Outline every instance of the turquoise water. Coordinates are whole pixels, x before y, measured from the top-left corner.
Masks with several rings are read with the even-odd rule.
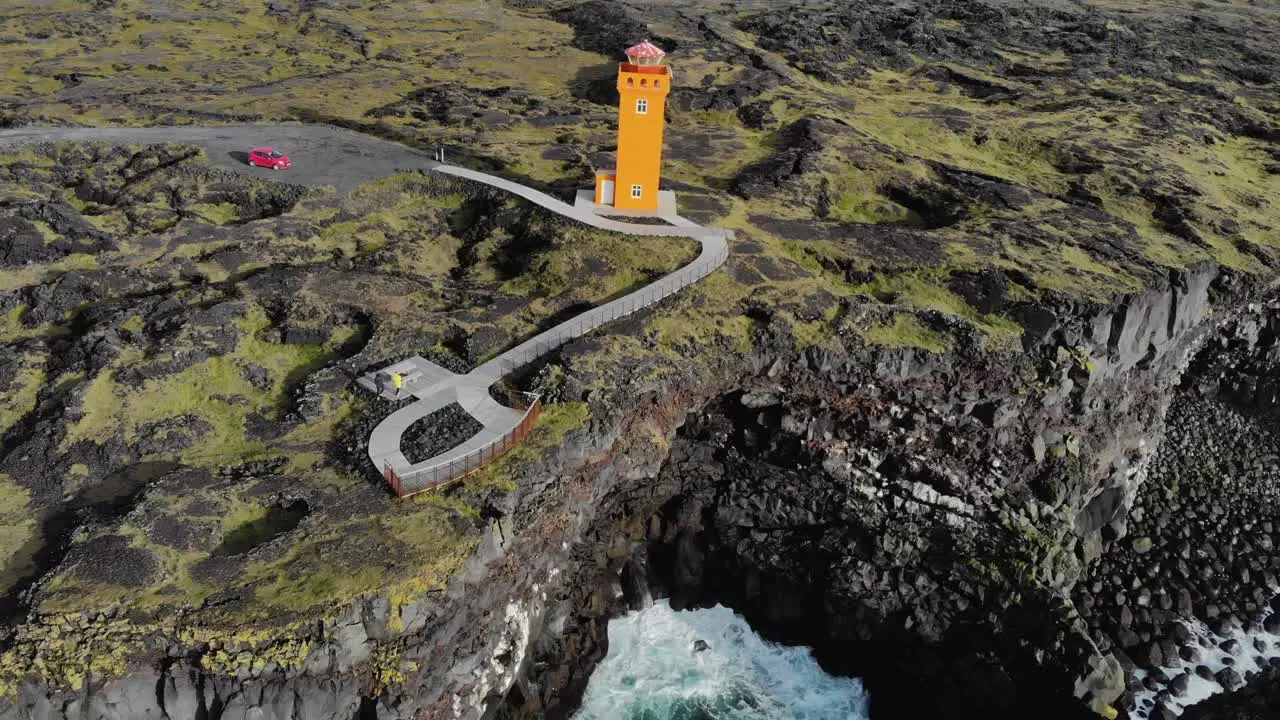
[[[807,648],[781,646],[763,641],[740,616],[721,606],[703,610],[673,611],[664,599],[645,609],[609,622],[609,654],[593,673],[575,720],[866,720],[867,698],[858,679],[834,677],[823,672]],[[705,641],[708,649],[694,652],[697,640]]]

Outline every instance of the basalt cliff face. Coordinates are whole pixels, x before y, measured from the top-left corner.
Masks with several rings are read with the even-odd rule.
[[[1219,389],[1258,398],[1257,406],[1274,407],[1274,395],[1251,390],[1274,370],[1276,306],[1259,303],[1260,289],[1209,266],[1171,276],[1167,287],[1105,307],[1026,308],[1042,322],[1024,338],[1028,354],[985,354],[976,348],[945,355],[861,350],[752,356],[732,387],[721,386],[689,406],[659,473],[609,485],[595,483],[595,516],[569,567],[558,570],[570,593],[546,612],[554,619],[532,645],[531,670],[500,717],[560,716],[571,709],[593,662],[603,654],[607,616],[661,594],[680,606],[729,604],[772,639],[812,646],[828,670],[865,678],[876,717],[922,717],[960,707],[1001,717],[1032,711],[1076,718],[1117,705],[1139,644],[1173,639],[1177,616],[1156,607],[1134,626],[1144,636],[1130,643],[1112,631],[1118,607],[1089,593],[1090,568],[1130,548],[1130,510],[1148,482],[1163,488],[1166,477],[1147,478],[1152,456],[1163,440],[1170,401],[1196,392],[1213,401]],[[1213,363],[1228,344],[1241,357],[1229,371]],[[1192,447],[1206,439],[1180,428],[1171,441]],[[1203,616],[1208,597],[1198,594],[1184,616]],[[1238,619],[1256,617],[1259,605],[1240,605]],[[1147,587],[1179,584],[1175,575],[1147,581]]]
[[[1280,23],[1274,3],[885,1],[739,3],[455,0],[449,3],[222,0],[180,8],[167,0],[98,1],[13,8],[0,37],[0,127],[318,120],[381,136],[569,198],[615,157],[617,51],[649,36],[665,48],[679,79],[668,104],[663,178],[693,222],[736,230],[726,266],[657,307],[573,342],[507,388],[545,393],[537,431],[501,462],[440,493],[401,503],[368,466],[362,442],[390,408],[348,390],[353,377],[417,353],[461,373],[544,328],[683,266],[697,249],[678,239],[622,237],[570,225],[499,192],[475,193],[420,174],[381,177],[409,158],[402,149],[303,125],[272,126],[296,160],[285,184],[245,176],[243,149],[263,143],[264,126],[210,127],[200,146],[104,147],[52,142],[5,151],[0,162],[0,635],[0,718],[530,718],[568,715],[606,644],[606,620],[661,594],[684,606],[727,602],[773,639],[812,645],[828,669],[866,678],[878,718],[956,714],[1170,714],[1196,677],[1236,689],[1246,678],[1217,666],[1226,648],[1188,636],[1186,618],[1220,629],[1264,614],[1280,573],[1276,511],[1276,209],[1280,204]],[[409,436],[406,450],[427,457],[467,430],[447,408]],[[1141,670],[1189,663],[1163,681]]]
[[[17,716],[118,718],[273,717],[340,718],[565,717],[573,710],[593,665],[606,653],[606,620],[661,595],[684,607],[721,603],[737,608],[769,638],[812,646],[828,670],[864,677],[876,717],[915,717],[957,706],[1001,717],[1034,710],[1062,717],[1088,717],[1088,707],[1116,703],[1132,661],[1109,624],[1106,605],[1087,596],[1090,571],[1131,548],[1131,509],[1155,478],[1148,469],[1166,434],[1166,413],[1177,398],[1197,393],[1205,402],[1253,397],[1248,411],[1274,420],[1278,307],[1259,284],[1208,265],[1171,276],[1167,286],[1106,306],[1027,307],[1040,321],[1024,338],[1025,352],[963,347],[946,354],[876,349],[851,341],[840,350],[794,352],[785,327],[760,317],[758,347],[778,349],[687,366],[685,374],[641,391],[625,387],[588,396],[593,420],[521,477],[521,492],[446,593],[393,610],[389,598],[368,599],[329,627],[318,627],[303,662],[294,668],[267,665],[227,677],[175,660],[71,698],[24,686]],[[371,687],[355,672],[371,663],[369,642],[393,637],[406,658],[393,682]],[[1169,617],[1134,628],[1152,638],[1172,637]],[[579,393],[571,370],[560,391],[568,398]],[[1195,445],[1201,438],[1180,428],[1172,440]],[[1191,614],[1205,610],[1198,593]]]

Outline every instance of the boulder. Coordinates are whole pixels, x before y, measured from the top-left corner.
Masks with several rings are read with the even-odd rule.
[[[1245,682],[1239,673],[1233,668],[1227,667],[1214,674],[1214,678],[1223,689],[1229,692],[1235,691],[1244,686]]]
[[[1188,671],[1181,674],[1174,678],[1169,684],[1168,688],[1171,695],[1175,697],[1182,697],[1186,694],[1192,674]]]
[[[1164,663],[1164,656],[1159,642],[1151,642],[1143,656],[1147,663],[1147,667],[1154,668],[1161,667]]]

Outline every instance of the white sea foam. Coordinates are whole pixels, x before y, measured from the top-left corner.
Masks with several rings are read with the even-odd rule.
[[[1195,671],[1196,667],[1203,665],[1215,674],[1227,667],[1231,667],[1245,680],[1263,670],[1272,658],[1280,657],[1280,636],[1262,630],[1262,621],[1272,614],[1269,609],[1258,618],[1257,628],[1250,633],[1235,624],[1224,628],[1221,634],[1212,632],[1204,623],[1196,619],[1183,620],[1191,635],[1189,642],[1199,647],[1201,658],[1194,663],[1177,658],[1154,671],[1135,670],[1135,676],[1140,681],[1149,675],[1153,676],[1161,688],[1165,688],[1181,674],[1191,672],[1186,692],[1180,697],[1171,697],[1166,701],[1175,713],[1181,714],[1186,708],[1225,690],[1217,680],[1201,678]],[[1136,720],[1147,720],[1153,707],[1144,707],[1144,700],[1154,703],[1157,691],[1143,690],[1133,694],[1138,707],[1130,716]],[[1230,653],[1222,649],[1222,645],[1233,639],[1237,644]],[[1262,649],[1256,647],[1255,640],[1261,641]],[[1223,658],[1231,658],[1230,665]]]
[[[609,622],[609,653],[592,674],[575,720],[848,720],[867,720],[867,696],[858,679],[833,677],[822,670],[807,649],[764,642],[739,615],[721,606],[703,610],[674,611],[664,599],[647,608]],[[708,644],[706,650],[694,651],[698,639]]]

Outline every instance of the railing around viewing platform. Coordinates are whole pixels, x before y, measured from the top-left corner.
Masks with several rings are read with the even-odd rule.
[[[384,462],[383,474],[388,484],[398,496],[405,497],[421,492],[437,488],[473,473],[502,456],[523,439],[532,428],[541,412],[541,396],[533,395],[518,423],[500,437],[466,455],[412,471],[402,477],[396,473],[389,463]]]

